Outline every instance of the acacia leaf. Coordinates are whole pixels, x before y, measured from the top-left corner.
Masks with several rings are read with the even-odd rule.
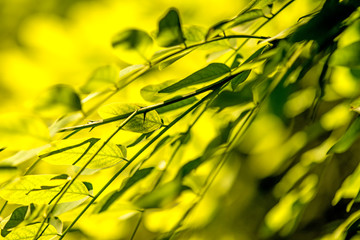
[[[240,73],[235,77],[231,80],[231,86],[234,91],[239,85],[240,84],[243,82],[247,79],[251,72],[251,70],[246,70]]]
[[[35,235],[37,234],[38,230],[41,226],[41,223],[36,223],[38,224],[34,224],[16,228],[4,238],[7,240],[30,240],[34,239]],[[49,240],[53,238],[58,235],[56,228],[49,224],[45,224],[41,233],[42,233],[38,240]]]
[[[92,74],[85,84],[81,87],[81,91],[85,93],[89,93],[102,90],[102,89],[116,84],[116,82],[119,76],[119,69],[117,66],[113,65],[108,65],[97,68]]]
[[[0,116],[0,146],[5,146],[10,149],[17,150],[26,150],[37,147],[47,144],[50,140],[50,136],[48,128],[45,124],[41,119],[31,115],[25,115],[17,113],[8,113]]]
[[[156,38],[158,45],[162,47],[169,47],[177,45],[184,43],[185,39],[182,29],[180,19],[178,12],[178,10],[174,8],[170,8],[166,14],[159,22],[158,26],[158,30]]]
[[[226,65],[222,63],[212,63],[200,70],[199,70],[185,78],[172,85],[169,86],[159,91],[159,93],[169,93],[174,92],[183,88],[193,85],[207,82],[222,76],[230,72],[230,68]]]
[[[26,219],[25,218],[25,217],[28,211],[28,206],[22,206],[17,208],[11,213],[11,215],[10,216],[1,221],[1,226],[0,224],[1,230],[1,236],[5,237],[7,235],[10,233],[11,229],[17,226]]]
[[[0,189],[0,196],[4,199],[8,201],[13,204],[19,204],[26,205],[31,203],[42,204],[48,204],[60,191],[67,180],[55,179],[51,180],[57,175],[26,175],[15,179],[2,185]],[[79,181],[75,181],[61,199],[60,202],[70,202],[79,200],[88,197],[89,193],[86,187],[83,183]]]
[[[55,116],[57,117],[71,112],[78,111],[82,109],[81,100],[77,93],[71,86],[63,84],[59,84],[51,87],[47,90],[42,93],[36,100],[35,107],[34,105],[34,110],[38,112],[42,115],[47,117],[51,117]]]
[[[96,138],[92,138],[88,139],[67,139],[58,141],[54,143],[51,147],[40,152],[40,158],[49,163],[57,165],[75,165],[80,167],[84,165],[95,153],[104,142],[103,140]],[[122,161],[126,158],[126,149],[124,146],[118,145],[110,141],[105,145],[90,163],[86,168],[93,169],[100,169],[110,167]]]
[[[116,52],[123,61],[130,62],[134,62],[143,61],[147,62],[151,53],[152,48],[153,44],[153,41],[149,34],[141,30],[133,29],[129,29],[115,35],[112,40],[112,45]]]
[[[151,132],[158,129],[162,126],[162,122],[160,117],[157,112],[154,110],[144,114],[140,114],[133,117],[122,129],[125,130],[135,132],[144,133]],[[99,115],[103,118],[109,118],[125,114],[133,113],[135,111],[141,108],[143,106],[136,104],[112,103],[101,107],[98,111]]]

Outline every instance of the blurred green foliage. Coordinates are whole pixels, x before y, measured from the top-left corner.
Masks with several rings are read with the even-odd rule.
[[[16,0],[0,2],[1,15],[0,32],[0,98],[2,105],[0,120],[0,239],[257,239],[357,239],[360,222],[359,111],[359,82],[360,4],[358,0],[288,1],[278,0],[228,1],[84,1],[53,1]]]

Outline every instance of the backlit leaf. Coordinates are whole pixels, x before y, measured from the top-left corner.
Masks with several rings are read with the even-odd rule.
[[[36,223],[38,224],[34,224],[17,228],[13,230],[10,234],[7,235],[5,239],[8,240],[33,240],[38,231],[41,225],[41,223]],[[52,239],[58,235],[57,231],[54,226],[53,226],[49,224],[45,224],[43,228],[41,237],[37,238],[39,240],[48,240]]]
[[[49,148],[42,151],[39,155],[43,160],[52,164],[61,165],[75,165],[81,167],[90,159],[104,142],[103,140],[96,138],[92,138],[88,139],[71,139],[61,140],[56,142]],[[126,158],[126,149],[124,146],[118,145],[110,141],[105,145],[102,149],[90,163],[86,168],[95,169],[100,169],[110,167],[122,161]]]
[[[114,65],[106,65],[108,66],[103,66],[98,68],[93,72],[91,76],[87,81],[81,88],[81,91],[85,93],[89,93],[102,90],[102,89],[110,86],[115,85],[116,82],[119,76],[119,68]]]
[[[141,30],[133,29],[129,29],[115,35],[112,40],[112,45],[119,57],[123,60],[130,63],[137,62],[147,62],[151,53],[153,42],[152,38],[145,32]]]
[[[169,93],[174,92],[180,89],[193,85],[207,82],[222,76],[230,72],[230,68],[224,64],[220,63],[212,63],[200,70],[199,70],[187,77],[170,86],[163,89],[158,92],[161,93]]]
[[[145,133],[150,132],[156,130],[162,126],[162,122],[160,117],[157,112],[153,110],[145,114],[141,114],[137,115],[130,120],[122,129],[125,130],[134,132]],[[98,112],[101,117],[105,119],[105,118],[109,118],[124,114],[130,113],[130,114],[142,107],[141,105],[133,104],[115,103],[111,103],[100,108]]]
[[[73,88],[68,85],[60,84],[54,86],[50,88],[44,92],[37,98],[36,103],[34,107],[35,111],[40,112],[42,115],[51,117],[54,116],[60,116],[71,112],[78,111],[82,109],[81,100],[80,98]]]
[[[160,47],[169,47],[177,45],[184,43],[185,40],[182,29],[179,16],[177,9],[173,8],[171,8],[166,14],[159,22],[159,26],[158,27],[159,29],[157,34],[156,39]]]
[[[50,140],[49,130],[45,124],[42,120],[34,116],[12,113],[8,114],[0,115],[0,146],[5,146],[10,149],[22,149],[22,150],[34,148],[43,145],[47,144]]]
[[[0,196],[11,203],[16,204],[21,204],[26,205],[31,203],[42,204],[48,204],[54,197],[58,195],[62,187],[68,180],[53,180],[51,179],[57,175],[28,175],[21,177],[19,177],[9,182],[2,185],[0,189]],[[75,181],[70,187],[66,193],[59,202],[70,202],[79,200],[88,197],[88,191],[86,187],[83,183],[79,181]]]

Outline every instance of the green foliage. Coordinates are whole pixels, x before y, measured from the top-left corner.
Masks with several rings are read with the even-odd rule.
[[[113,37],[111,44],[120,59],[133,65],[120,69],[118,61],[97,68],[81,86],[78,94],[75,86],[57,85],[40,95],[33,109],[34,114],[5,114],[0,117],[0,197],[3,203],[0,213],[1,236],[7,239],[69,239],[73,238],[150,239],[355,239],[359,228],[360,176],[358,152],[360,127],[358,70],[360,63],[359,2],[355,0],[342,1],[334,0],[319,1],[318,11],[310,12],[284,32],[267,37],[257,34],[266,25],[270,26],[280,13],[289,14],[287,6],[297,1],[253,0],[235,18],[221,21],[207,28],[196,26],[183,26],[177,9],[171,7],[159,21],[157,30],[152,36],[143,30],[131,29],[120,32]],[[178,63],[194,57],[197,62],[200,55],[212,61],[192,66],[192,73],[176,72],[176,79],[159,80],[161,75],[176,69]],[[153,105],[126,102],[140,97]],[[140,95],[133,94],[132,84],[136,81],[140,83],[135,90]],[[163,48],[157,49],[153,41]],[[9,177],[1,174],[8,171]]]

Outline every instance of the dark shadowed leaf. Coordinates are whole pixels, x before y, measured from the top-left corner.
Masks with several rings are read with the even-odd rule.
[[[156,130],[162,126],[162,122],[160,117],[157,112],[154,110],[145,114],[141,114],[137,115],[126,124],[122,129],[129,131],[143,133],[147,133]],[[105,119],[105,118],[109,118],[124,114],[131,113],[141,108],[142,106],[135,104],[111,103],[100,108],[98,112],[101,117]]]
[[[193,85],[207,82],[222,76],[230,72],[230,68],[226,65],[222,63],[212,63],[200,70],[199,70],[187,77],[170,86],[163,89],[158,92],[161,93],[169,93],[174,92],[180,89]]]
[[[103,66],[98,68],[93,72],[91,76],[87,81],[81,88],[81,91],[85,93],[89,93],[102,90],[102,89],[108,87],[113,86],[117,83],[116,82],[119,77],[119,68],[114,65],[106,65],[108,66]]]
[[[159,65],[159,69],[162,70],[174,63],[180,59],[184,57],[188,54],[194,50],[187,50],[185,51],[184,51],[180,53],[174,55],[162,61]]]
[[[49,148],[42,151],[39,155],[43,160],[52,164],[59,165],[75,165],[81,167],[90,159],[104,142],[103,140],[96,138],[92,138],[88,139],[71,139],[61,140],[56,142]],[[102,149],[90,163],[86,168],[95,169],[100,169],[110,167],[126,159],[126,149],[124,146],[120,146],[110,141],[105,145]]]
[[[7,235],[10,233],[11,229],[17,226],[22,222],[24,221],[28,210],[28,206],[22,206],[15,209],[10,216],[1,221],[1,236],[5,237]]]
[[[156,39],[160,47],[169,47],[177,45],[184,43],[185,39],[183,33],[179,16],[177,9],[173,8],[171,8],[166,14],[159,22],[158,31]]]
[[[345,133],[340,139],[329,151],[331,154],[331,152],[336,153],[342,153],[348,150],[352,145],[358,138],[360,134],[360,118],[358,117],[357,117]]]
[[[231,81],[231,86],[233,90],[237,90],[236,89],[239,85],[240,84],[243,82],[247,79],[251,72],[251,70],[246,70],[240,73],[234,78]]]

